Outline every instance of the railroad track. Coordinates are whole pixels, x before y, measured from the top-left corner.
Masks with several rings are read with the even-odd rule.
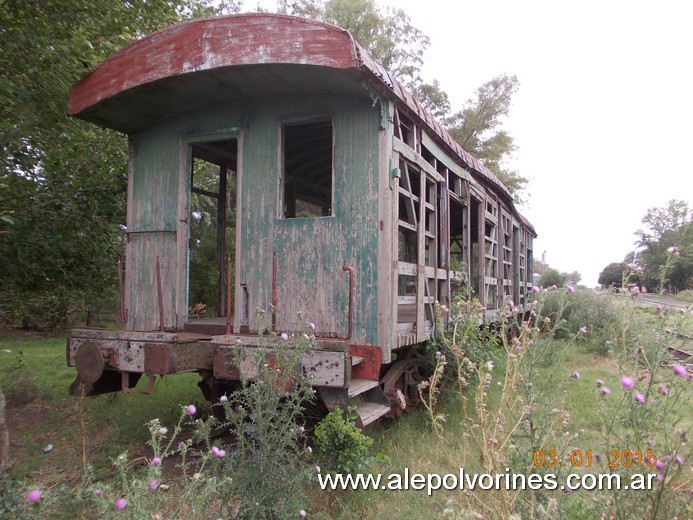
[[[670,353],[672,361],[679,362],[684,365],[689,373],[693,373],[693,347],[689,346],[693,343],[693,335],[683,332],[674,330],[673,328],[665,328],[666,332],[674,335],[678,338],[683,339],[685,343],[682,347],[677,347],[669,346],[668,349]]]
[[[637,300],[638,304],[645,306],[655,306],[659,305],[666,307],[681,309],[687,309],[691,304],[686,302],[675,300],[671,298],[662,298],[657,295],[643,294],[642,293],[638,295]]]

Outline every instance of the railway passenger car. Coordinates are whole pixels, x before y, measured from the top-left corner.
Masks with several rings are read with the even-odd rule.
[[[129,135],[129,172],[120,330],[77,329],[72,332],[67,345],[68,364],[78,370],[71,392],[99,393],[131,389],[143,373],[153,387],[155,376],[196,370],[202,377],[200,385],[208,399],[213,399],[243,376],[228,365],[233,350],[255,348],[263,328],[255,309],[273,309],[271,328],[277,333],[294,331],[298,314],[315,326],[318,349],[303,360],[304,368],[315,373],[314,383],[329,408],[354,403],[363,426],[384,415],[395,416],[414,401],[421,370],[419,358],[408,354],[432,338],[435,326],[435,303],[449,301],[452,286],[464,279],[491,317],[510,297],[521,310],[531,294],[533,226],[517,212],[507,188],[479,161],[463,150],[428,112],[343,29],[320,22],[276,14],[246,14],[185,22],[142,38],[109,57],[73,88],[69,102],[69,114]],[[190,259],[193,194],[206,197],[217,208],[217,318],[190,316]],[[198,185],[195,172],[201,163],[215,169],[215,189]],[[227,304],[224,257],[234,257]]]

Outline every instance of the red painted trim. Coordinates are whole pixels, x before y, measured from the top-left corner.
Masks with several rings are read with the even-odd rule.
[[[161,30],[131,44],[112,55],[74,86],[68,104],[68,114],[78,115],[96,105],[118,95],[151,83],[190,73],[235,66],[281,64],[313,65],[342,69],[359,69],[372,85],[390,99],[397,99],[436,134],[442,145],[458,157],[463,166],[472,169],[510,198],[509,192],[496,176],[477,159],[465,151],[421,104],[418,100],[360,46],[346,30],[328,24],[285,15],[258,13],[213,18],[196,19]]]
[[[382,351],[380,347],[376,346],[370,346],[349,344],[349,355],[362,357],[363,361],[359,364],[352,367],[352,378],[372,380],[380,380],[380,372],[382,365]]]
[[[354,68],[360,65],[356,44],[348,32],[335,26],[290,16],[254,13],[215,18],[193,20],[161,30],[131,44],[112,55],[73,87],[67,111],[71,115],[77,115],[95,104],[124,92],[153,82],[183,74],[240,65],[271,64],[288,64],[317,65],[335,68]]]

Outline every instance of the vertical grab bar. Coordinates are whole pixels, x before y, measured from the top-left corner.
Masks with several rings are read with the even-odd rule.
[[[343,340],[348,340],[352,338],[353,316],[354,290],[354,277],[355,275],[354,268],[346,265],[342,265],[342,271],[349,273],[349,296],[348,319],[348,331],[347,336],[339,338]]]
[[[230,335],[232,331],[231,322],[231,261],[230,254],[227,259],[226,274],[226,331],[226,335]]]

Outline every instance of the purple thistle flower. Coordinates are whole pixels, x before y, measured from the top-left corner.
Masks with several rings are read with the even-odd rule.
[[[217,455],[219,458],[223,458],[225,455],[225,450],[221,449],[218,450],[218,455]]]
[[[301,426],[300,428],[299,426],[299,432],[301,433],[305,433],[305,427]]]
[[[663,308],[663,306],[661,305],[657,305],[656,307],[656,311],[657,313],[662,312]]]
[[[94,490],[94,496],[101,496],[102,492],[101,489],[98,489]]]
[[[301,509],[299,512],[299,516],[302,518],[305,518],[307,514],[305,510]]]
[[[307,448],[306,449],[309,454],[312,454],[312,450],[313,451],[311,446],[307,446]]]
[[[664,479],[663,475],[659,474],[658,475],[657,473],[656,478],[659,482],[662,482]]]
[[[316,473],[319,473],[317,474],[321,473],[321,469],[320,466],[315,466],[315,469]]]
[[[621,379],[620,385],[625,389],[631,389],[635,386],[635,382],[634,381],[631,377],[625,376]]]
[[[159,484],[158,480],[154,479],[151,479],[149,482],[149,486],[150,490],[154,491],[158,489],[159,485]]]
[[[309,324],[309,328],[311,331],[315,331],[316,327],[314,323],[310,322]]]
[[[598,387],[602,387],[604,385],[604,381],[601,379],[596,379],[596,384]]]
[[[659,393],[665,396],[668,396],[669,392],[669,391],[665,384],[659,384],[658,389]]]
[[[124,498],[120,498],[115,501],[115,502],[114,506],[116,510],[124,510],[127,506],[127,502]]]
[[[161,466],[162,462],[161,458],[157,457],[154,457],[151,462],[153,466]]]
[[[219,401],[222,403],[224,403],[228,401],[228,397],[226,395],[222,395],[221,397],[220,395]]]
[[[280,336],[283,341],[288,341],[289,338],[287,334],[286,333],[282,333]]]
[[[571,294],[575,292],[575,287],[572,285],[568,285],[567,288],[568,293],[572,293]]]
[[[676,455],[674,458],[674,460],[677,464],[682,465],[683,465],[685,461],[684,460],[680,455]]]
[[[193,415],[196,413],[196,406],[191,404],[186,407],[186,413],[192,416]]]
[[[213,456],[218,457],[219,451],[219,449],[215,446],[214,445],[211,449],[211,452]]]
[[[602,386],[601,389],[601,393],[604,395],[609,395],[611,394],[611,390],[607,387],[606,386]]]
[[[532,288],[532,290],[534,293],[538,293],[542,291],[541,290],[538,286],[534,285]]]
[[[665,467],[665,463],[661,460],[658,460],[655,466],[656,468],[657,469],[661,471]]]
[[[582,326],[581,328],[580,326],[579,332],[583,334],[587,334],[588,333],[588,329],[587,326]]]
[[[32,490],[27,494],[27,498],[26,498],[29,503],[34,504],[38,502],[42,497],[42,493],[40,490],[34,489],[36,490]]]
[[[635,403],[636,402],[640,404],[644,404],[645,402],[645,397],[640,393],[636,393],[634,396]]]
[[[572,373],[572,377],[577,380],[581,379],[580,378],[580,376],[579,372],[576,371]]]
[[[685,367],[677,364],[673,366],[673,370],[676,375],[680,377],[687,377],[687,371]]]
[[[436,351],[435,353],[435,357],[438,358],[440,358],[442,354],[440,351]]]

